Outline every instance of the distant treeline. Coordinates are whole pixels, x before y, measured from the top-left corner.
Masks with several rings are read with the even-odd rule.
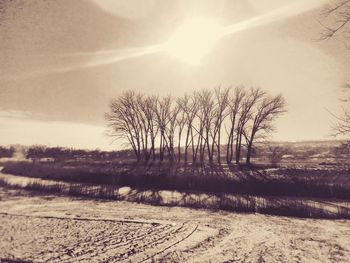
[[[126,157],[128,155],[128,151],[123,151],[115,152],[95,150],[86,150],[69,148],[57,147],[49,147],[38,145],[34,146],[30,146],[26,152],[26,158],[30,159],[34,159],[51,158],[56,161],[61,160],[92,159],[96,160],[101,159],[105,160],[108,159],[114,159]]]
[[[230,163],[234,162],[239,163],[242,158],[242,149],[245,148],[246,162],[250,163],[251,157],[254,150],[254,142],[262,138],[269,132],[273,130],[273,121],[281,114],[285,112],[285,101],[282,95],[271,96],[260,88],[247,88],[241,86],[234,88],[224,88],[218,87],[211,90],[206,89],[198,91],[175,98],[170,96],[161,97],[128,91],[111,101],[110,106],[110,111],[106,114],[110,135],[125,142],[128,147],[132,149],[137,160],[149,161],[158,159],[162,161],[167,158],[170,162],[179,161],[196,163],[213,162],[221,163],[221,158],[225,155],[225,162]]]
[[[4,147],[0,146],[0,158],[5,158],[3,157],[9,158],[13,157],[13,156],[15,152],[15,148],[13,147]]]
[[[311,142],[303,144],[299,143],[293,143],[283,142],[285,143],[270,142],[266,141],[257,145],[254,151],[254,157],[256,161],[266,164],[279,164],[282,160],[290,162],[294,160],[299,162],[306,161],[311,161],[315,158],[320,162],[324,162],[328,160],[339,162],[349,158],[350,154],[350,141],[335,141],[331,143],[327,142],[321,143],[311,143]],[[127,163],[133,159],[134,153],[132,149],[116,151],[87,150],[59,147],[51,147],[39,145],[29,146],[21,150],[26,158],[28,159],[44,161],[65,161],[78,160],[109,161]],[[13,157],[16,150],[15,147],[0,147],[0,157]],[[222,145],[221,147],[225,153],[227,145]],[[246,154],[246,148],[244,148],[241,153]],[[181,152],[185,149],[182,145]],[[189,154],[193,154],[190,150]]]

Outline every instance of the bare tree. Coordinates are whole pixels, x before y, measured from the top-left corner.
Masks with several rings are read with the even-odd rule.
[[[244,98],[242,102],[242,105],[240,115],[237,126],[236,133],[236,164],[240,164],[241,155],[242,143],[242,139],[246,131],[245,129],[248,122],[251,118],[253,106],[260,100],[265,96],[265,92],[263,91],[259,88],[251,88]]]
[[[138,118],[137,101],[137,95],[132,91],[127,91],[117,98],[112,100],[110,104],[110,112],[105,114],[109,129],[109,134],[116,139],[120,139],[125,140],[129,143],[133,150],[137,160],[140,161],[142,156],[141,153],[141,129],[140,122]]]
[[[221,130],[223,122],[230,112],[226,109],[228,109],[229,99],[229,93],[231,88],[228,88],[222,89],[219,87],[214,89],[214,93],[216,104],[215,109],[215,113],[212,131],[211,134],[212,139],[211,154],[212,155],[211,159],[213,159],[214,147],[215,146],[216,146],[217,152],[217,161],[220,165],[221,161],[221,153],[220,149],[221,145]]]
[[[200,90],[202,91],[196,93],[196,95],[199,105],[199,112],[201,117],[200,122],[204,123],[203,124],[203,134],[198,134],[202,136],[203,140],[203,146],[201,150],[201,160],[205,159],[204,158],[204,153],[206,148],[207,151],[208,159],[211,164],[213,161],[213,155],[211,150],[211,146],[212,144],[210,139],[212,138],[212,130],[214,118],[216,113],[215,110],[215,104],[214,93],[210,90],[204,89],[206,90]]]
[[[139,95],[138,98],[138,102],[139,114],[143,130],[144,141],[143,148],[144,157],[145,161],[149,161],[152,155],[153,161],[156,158],[155,153],[155,140],[159,130],[159,126],[155,124],[157,119],[156,116],[156,112],[157,108],[156,107],[158,98],[154,96],[147,97]]]
[[[344,110],[343,116],[339,117],[337,117],[338,121],[337,125],[335,127],[337,136],[338,135],[346,135],[350,134],[350,111],[345,109]]]
[[[196,100],[198,103],[198,109],[196,113],[196,120],[197,120],[193,125],[192,129],[196,131],[197,137],[195,150],[193,151],[192,158],[193,162],[196,162],[199,155],[199,160],[202,164],[204,161],[204,153],[206,141],[205,132],[204,133],[205,123],[205,111],[203,111],[203,108],[201,98],[201,93],[199,92],[195,92],[194,96],[195,96]]]
[[[247,138],[247,152],[246,161],[249,165],[251,159],[251,155],[253,147],[255,137],[259,132],[263,132],[267,133],[273,130],[273,122],[277,116],[285,112],[285,101],[282,95],[278,95],[274,97],[267,96],[257,105],[256,110],[252,116],[252,126],[250,130],[250,134]],[[262,94],[264,93],[259,93]]]
[[[234,89],[234,92],[229,99],[228,108],[229,106],[229,111],[228,126],[229,128],[227,132],[228,139],[226,151],[226,161],[228,164],[232,162],[234,149],[233,147],[235,142],[234,138],[236,126],[236,122],[239,117],[238,115],[240,110],[242,106],[242,101],[246,94],[246,93],[243,86],[241,86]]]
[[[184,110],[185,107],[182,105],[188,105],[188,101],[189,97],[187,96],[183,96],[185,97],[181,97],[176,100],[176,106],[177,106],[179,111],[176,118],[176,124],[178,132],[178,136],[177,155],[177,161],[180,162],[181,162],[181,145],[182,133],[186,124],[187,119],[186,118],[187,114]]]
[[[186,121],[185,128],[186,126],[185,144],[184,162],[187,163],[188,161],[188,149],[190,144],[192,143],[192,145],[194,144],[193,137],[191,134],[193,135],[193,123],[195,119],[198,109],[198,102],[195,97],[196,96],[190,96],[186,94],[185,96],[181,98],[180,103],[181,107],[180,105],[181,110],[185,113],[185,119]]]
[[[157,105],[156,110],[157,122],[160,133],[159,144],[159,157],[160,161],[163,161],[164,157],[164,153],[166,148],[169,147],[166,135],[166,128],[168,124],[169,120],[169,117],[171,109],[171,103],[172,101],[170,96],[166,96],[165,98],[159,99]]]
[[[337,120],[337,122],[335,126],[334,124],[335,135],[350,135],[350,98],[347,98],[342,100],[342,101],[345,105],[343,107],[343,111],[342,116],[335,116]],[[350,90],[350,84],[346,84],[344,88],[345,92],[349,92]]]
[[[204,125],[205,127],[204,118],[204,114],[202,111],[198,111],[197,114],[197,125],[194,125],[193,128],[196,132],[197,139],[196,142],[195,150],[193,151],[192,158],[193,162],[197,162],[199,156],[199,160],[202,164],[204,161],[204,152],[206,140],[206,138],[204,134]]]
[[[181,108],[176,104],[175,106],[171,108],[168,118],[167,126],[165,132],[166,137],[167,141],[168,157],[169,161],[173,162],[175,158],[175,151],[174,147],[175,141],[175,132],[177,124],[178,116],[181,110]],[[171,103],[170,107],[172,105]]]
[[[143,155],[143,159],[147,162],[150,158],[150,154],[148,150],[149,144],[149,138],[150,130],[149,119],[147,116],[148,107],[146,104],[146,99],[140,94],[138,94],[137,99],[137,105],[136,110],[137,108],[136,118],[138,118],[139,123],[141,127],[140,131],[141,133],[141,142]]]
[[[325,29],[322,33],[321,39],[328,39],[333,37],[339,33],[344,33],[349,34],[350,18],[350,0],[333,0],[330,5],[324,12],[323,25]],[[350,37],[348,34],[344,37],[348,38]]]
[[[328,39],[332,38],[336,35],[340,35],[344,37],[346,43],[350,38],[350,0],[333,0],[330,5],[323,14],[323,21],[322,23],[325,29],[322,33],[322,39]],[[346,105],[343,109],[343,114],[340,116],[335,116],[337,120],[337,123],[334,128],[335,132],[335,135],[350,135],[350,109],[349,107],[350,99],[346,99],[348,100],[343,100]],[[350,84],[346,84],[345,87],[346,90],[350,90]],[[346,47],[350,50],[350,45]]]

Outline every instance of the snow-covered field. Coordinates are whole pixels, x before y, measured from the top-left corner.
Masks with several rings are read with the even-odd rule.
[[[84,199],[49,195],[34,195],[30,192],[0,188],[0,259],[10,259],[31,260],[35,262],[76,262],[80,261],[93,262],[145,262],[149,261],[178,262],[350,262],[350,221],[342,220],[328,220],[300,219],[252,214],[242,214],[174,207],[161,207],[125,202],[88,200]]]

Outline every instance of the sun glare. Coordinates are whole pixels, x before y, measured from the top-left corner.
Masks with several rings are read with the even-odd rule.
[[[183,24],[179,26],[170,39],[164,45],[164,49],[169,55],[182,61],[191,64],[199,64],[204,56],[211,50],[222,35],[222,28],[217,21],[213,19],[199,18],[192,18],[183,22]]]

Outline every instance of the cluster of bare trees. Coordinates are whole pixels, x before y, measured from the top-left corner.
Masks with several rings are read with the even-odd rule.
[[[259,88],[253,88],[247,89],[242,86],[235,88],[217,88],[210,90],[195,91],[191,94],[176,98],[169,96],[163,97],[149,96],[131,91],[125,92],[117,98],[112,100],[110,106],[110,111],[106,114],[110,135],[123,140],[131,147],[138,161],[142,160],[147,161],[158,159],[162,161],[166,158],[171,162],[176,162],[193,163],[214,162],[221,163],[223,157],[227,163],[241,162],[242,148],[246,148],[246,163],[250,162],[254,146],[254,142],[272,130],[275,118],[285,111],[285,103],[283,95],[271,96]]]

